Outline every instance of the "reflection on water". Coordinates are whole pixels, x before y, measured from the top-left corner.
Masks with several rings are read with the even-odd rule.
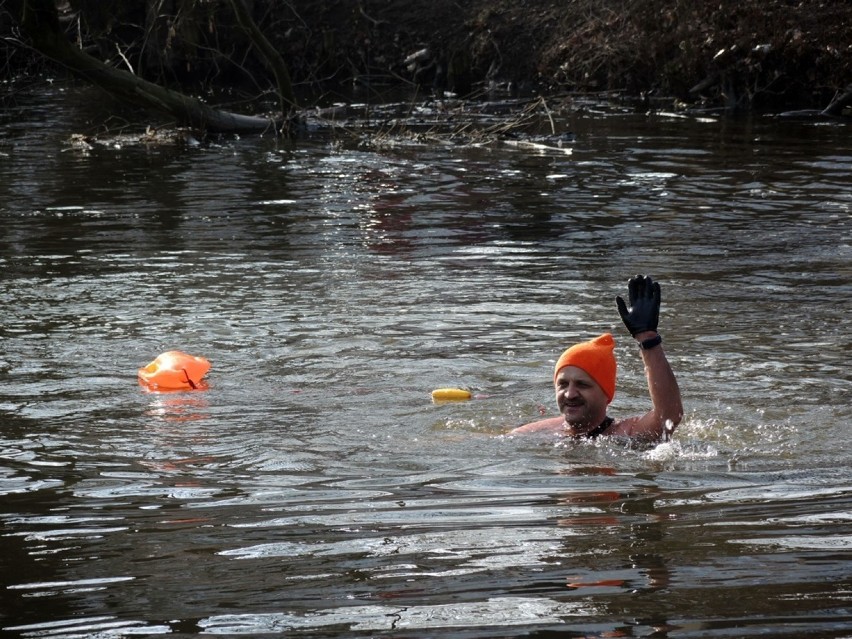
[[[313,636],[517,636],[558,631],[566,636],[845,636],[849,625],[852,476],[848,470],[850,234],[852,148],[845,123],[786,123],[770,119],[701,121],[588,109],[557,123],[576,135],[571,156],[519,148],[399,147],[380,152],[354,149],[319,136],[286,146],[265,139],[228,139],[190,149],[96,148],[83,154],[62,144],[90,115],[67,104],[65,88],[22,95],[0,119],[0,260],[3,270],[0,367],[1,627],[12,636],[123,636],[135,634],[309,634]],[[639,359],[621,327],[612,299],[635,272],[650,272],[663,284],[663,330],[689,413],[672,442],[651,448],[504,436],[510,427],[553,412],[548,370],[565,343],[610,329],[618,335],[619,388],[612,412],[623,415],[645,410],[647,398]],[[144,393],[135,382],[136,368],[174,347],[210,358],[209,390],[196,393]],[[432,405],[428,391],[444,386],[467,386],[480,400]]]

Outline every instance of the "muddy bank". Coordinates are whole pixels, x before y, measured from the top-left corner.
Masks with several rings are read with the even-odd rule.
[[[416,87],[424,95],[449,92],[463,98],[491,95],[560,95],[592,92],[695,107],[751,110],[822,109],[852,84],[852,4],[846,0],[808,1],[772,0],[721,0],[713,3],[663,0],[538,0],[522,3],[512,0],[362,0],[292,1],[254,0],[248,3],[257,24],[286,60],[295,86],[305,95],[317,96],[331,86],[360,87],[376,103],[400,87]],[[273,83],[261,57],[236,23],[229,1],[191,2],[69,0],[57,3],[68,38],[109,65],[182,90],[209,94],[238,90],[245,97],[269,94]],[[18,46],[14,7],[23,4],[18,0],[0,7],[0,31],[7,34],[5,76],[33,69],[21,60],[38,57],[31,50]]]
[[[362,2],[313,3],[304,0],[290,3],[303,22],[279,41],[304,80],[314,73],[352,79],[417,82],[426,89],[445,89],[463,96],[497,86],[516,91],[551,93],[605,91],[633,97],[668,96],[693,105],[748,109],[822,108],[852,81],[852,4],[846,1],[808,2],[749,0],[702,3],[653,0],[598,0],[517,2],[508,0]]]

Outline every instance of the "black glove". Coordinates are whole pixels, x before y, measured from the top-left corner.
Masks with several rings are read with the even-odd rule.
[[[621,317],[627,328],[633,336],[644,331],[657,331],[661,299],[660,286],[648,276],[638,275],[629,279],[628,286],[630,306],[629,310],[621,296],[616,297],[617,306]]]

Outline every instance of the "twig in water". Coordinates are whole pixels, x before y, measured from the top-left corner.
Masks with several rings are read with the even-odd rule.
[[[556,129],[554,121],[550,110],[548,106],[544,97],[543,96],[540,98],[540,102],[544,109],[550,123],[552,135],[556,135]]]

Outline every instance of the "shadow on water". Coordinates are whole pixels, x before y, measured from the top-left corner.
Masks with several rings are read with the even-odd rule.
[[[91,105],[68,107],[66,87],[21,96],[0,124],[0,256],[4,313],[0,329],[0,480],[2,535],[0,628],[11,636],[247,635],[512,637],[516,636],[841,637],[849,632],[850,523],[848,321],[852,149],[843,124],[692,118],[581,108],[558,115],[559,132],[572,132],[571,152],[495,145],[348,145],[318,134],[289,147],[268,139],[228,139],[182,148],[97,147],[83,153],[66,145],[69,133],[94,126]],[[620,381],[612,412],[624,416],[647,410],[642,365],[620,326],[613,299],[635,272],[651,272],[663,285],[662,329],[688,413],[671,443],[641,449],[616,441],[575,443],[547,437],[506,437],[509,428],[555,411],[548,381],[555,356],[568,342],[607,331],[616,334]],[[207,392],[147,394],[135,382],[136,369],[171,347],[203,355],[214,362]],[[433,405],[428,391],[445,385],[471,388],[479,400]]]

